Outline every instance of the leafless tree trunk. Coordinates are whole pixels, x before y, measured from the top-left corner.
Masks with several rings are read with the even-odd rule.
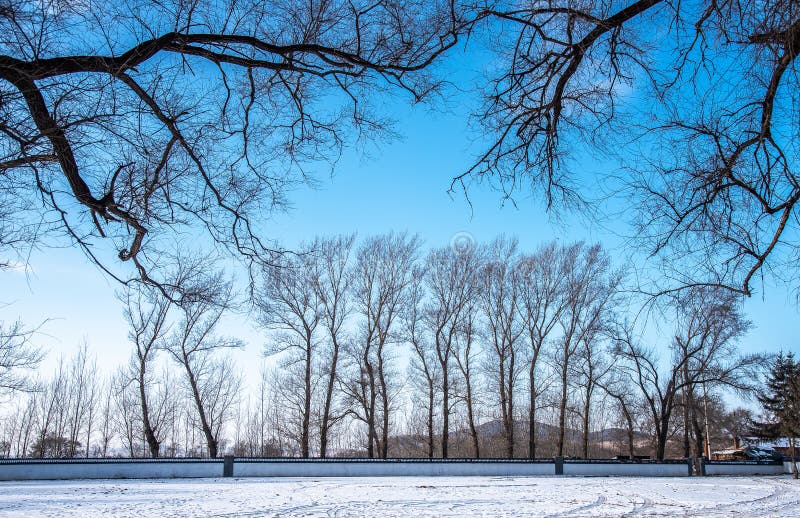
[[[360,324],[361,356],[358,362],[361,369],[357,383],[361,383],[366,392],[364,410],[367,429],[367,455],[373,457],[376,444],[380,457],[387,458],[391,403],[388,357],[387,347],[397,340],[396,322],[402,309],[408,304],[408,293],[412,280],[413,265],[416,261],[420,244],[419,237],[403,234],[389,234],[370,238],[359,247],[352,279],[355,305],[362,317]],[[380,401],[380,423],[378,421],[377,401]],[[377,430],[380,425],[380,438]]]
[[[557,456],[563,456],[568,395],[569,374],[573,357],[579,346],[589,333],[595,332],[603,319],[620,279],[610,271],[610,259],[599,245],[587,246],[581,242],[563,250],[565,263],[568,276],[565,287],[568,294],[568,302],[560,320],[563,331],[560,354],[558,358],[560,373],[560,390],[558,427]]]
[[[140,403],[135,386],[131,381],[127,369],[121,368],[114,374],[111,384],[114,400],[114,409],[113,413],[115,433],[122,441],[127,450],[130,457],[138,456],[136,444],[142,430],[141,423],[141,412]]]
[[[451,393],[450,367],[453,356],[456,337],[463,324],[468,304],[477,297],[479,286],[477,276],[480,266],[480,253],[472,242],[469,246],[434,249],[429,253],[426,263],[426,283],[430,298],[425,311],[425,320],[432,336],[432,343],[441,373],[442,413],[441,451],[443,458],[447,458],[450,429]]]
[[[316,269],[314,276],[315,287],[322,310],[322,322],[327,331],[330,348],[330,356],[324,369],[327,377],[320,429],[320,457],[327,457],[330,428],[340,416],[331,414],[338,373],[339,358],[345,323],[351,311],[350,300],[350,278],[349,274],[350,258],[355,238],[351,235],[315,241],[313,248],[318,256],[315,263]]]
[[[125,304],[125,317],[130,327],[128,337],[135,347],[134,356],[131,361],[131,373],[138,389],[142,418],[143,432],[152,458],[160,457],[160,445],[158,425],[154,423],[148,398],[152,374],[150,370],[159,349],[165,346],[164,341],[170,327],[167,319],[171,312],[172,302],[159,291],[150,287],[141,285],[127,289],[119,297]]]
[[[113,378],[109,377],[105,384],[105,396],[103,399],[100,416],[101,420],[99,429],[100,437],[100,444],[98,450],[100,457],[104,458],[108,456],[109,448],[114,437],[113,424],[113,404],[115,387]]]
[[[616,346],[615,352],[628,362],[626,368],[632,381],[639,389],[649,410],[655,437],[655,454],[658,459],[663,459],[669,437],[672,414],[684,389],[698,383],[709,383],[744,391],[752,390],[757,371],[764,361],[760,355],[738,355],[734,344],[750,325],[738,312],[735,302],[735,295],[720,289],[701,288],[698,292],[692,293],[675,301],[678,318],[676,332],[670,348],[673,357],[669,368],[662,374],[653,348],[645,348],[638,344],[631,330],[624,327],[617,331],[615,338]],[[688,364],[690,375],[688,379],[683,374]]]
[[[218,455],[222,439],[221,435],[227,422],[231,419],[232,412],[239,401],[242,389],[242,377],[239,368],[230,356],[226,355],[222,357],[215,357],[209,356],[204,359],[205,363],[198,369],[198,382],[200,397],[203,404],[204,413],[207,423],[208,429],[213,435],[214,442],[217,446]]]
[[[518,253],[518,245],[516,240],[499,237],[487,249],[485,262],[481,271],[482,284],[480,294],[490,346],[490,357],[487,361],[493,385],[497,386],[501,413],[506,456],[511,459],[514,455],[514,413],[515,389],[519,374],[518,350],[521,344],[521,336],[524,331],[519,318],[520,270],[517,269]]]
[[[620,410],[625,421],[628,456],[631,460],[635,459],[634,422],[631,410],[631,401],[633,397],[630,389],[627,385],[628,381],[618,370],[612,370],[611,379],[606,381],[599,381],[598,386],[602,389],[619,404]]]
[[[18,406],[13,420],[14,424],[12,432],[13,436],[9,441],[9,454],[18,457],[25,457],[29,456],[29,447],[36,431],[37,409],[37,401],[36,394],[32,394],[26,400],[20,401],[20,405]]]
[[[684,440],[688,443],[690,438],[693,439],[691,446],[692,454],[697,458],[711,455],[704,446],[707,439],[701,418],[706,419],[705,409],[701,413],[700,402],[696,394],[696,387],[701,384],[704,389],[709,382],[709,374],[713,375],[718,373],[721,367],[720,360],[726,361],[735,360],[736,356],[733,343],[749,329],[749,324],[737,310],[737,295],[718,289],[700,288],[693,292],[685,292],[674,299],[677,309],[677,327],[674,339],[673,348],[679,357],[686,358],[681,367],[680,378],[684,386],[681,392],[684,411]],[[758,358],[745,358],[745,364]],[[745,388],[746,382],[738,385]]]
[[[682,419],[683,443],[683,449],[684,457],[688,458],[692,456],[692,450],[690,436],[690,406],[689,385],[687,384],[683,389],[681,395]],[[684,382],[689,378],[687,365],[685,365],[682,374]]]
[[[89,453],[91,430],[97,395],[97,370],[96,361],[89,358],[88,344],[83,343],[76,354],[70,362],[66,405],[68,413],[67,420],[67,449],[64,454],[70,458],[78,456],[84,431],[86,434],[86,438],[84,456],[88,457]]]
[[[544,346],[556,328],[569,300],[565,282],[568,277],[567,264],[563,259],[563,250],[554,242],[541,247],[535,254],[523,256],[519,263],[520,300],[519,309],[530,349],[528,364],[529,408],[529,434],[528,455],[532,460],[536,455],[537,370]]]
[[[476,401],[475,392],[475,379],[473,366],[475,361],[475,357],[478,353],[475,346],[479,333],[477,320],[478,314],[477,302],[470,301],[467,306],[463,320],[462,328],[456,336],[454,343],[454,358],[464,380],[464,401],[467,413],[467,423],[471,439],[474,459],[481,457],[475,412]]]
[[[297,363],[300,365],[299,374],[302,380],[302,402],[300,410],[300,448],[302,457],[307,458],[310,454],[310,438],[314,375],[314,363],[320,361],[318,357],[320,344],[317,335],[317,329],[326,310],[320,299],[321,293],[319,288],[313,248],[304,247],[297,256],[288,256],[280,263],[265,267],[262,285],[258,291],[254,303],[258,311],[260,323],[266,328],[277,332],[266,351],[267,355],[285,353],[290,354],[285,360],[287,366]]]
[[[420,375],[422,376],[426,398],[426,436],[427,458],[433,458],[435,441],[434,426],[436,388],[439,382],[439,373],[437,367],[437,361],[429,339],[425,334],[423,318],[425,291],[424,281],[426,273],[423,267],[416,267],[411,275],[413,279],[409,289],[409,302],[403,313],[405,340],[411,344],[414,355],[411,365],[412,381],[418,381]]]
[[[583,385],[583,394],[584,402],[582,416],[582,458],[589,458],[589,441],[592,405],[592,398],[595,390],[612,368],[611,364],[604,362],[602,355],[601,342],[604,330],[600,328],[606,324],[594,322],[596,328],[583,334],[583,342],[582,361],[579,372]]]
[[[65,447],[64,435],[67,407],[67,384],[66,359],[62,356],[59,360],[58,366],[52,377],[36,395],[36,402],[37,424],[36,439],[32,447],[31,455],[39,458],[63,456]]]
[[[216,361],[213,357],[215,352],[222,349],[240,348],[244,344],[237,339],[214,335],[215,331],[224,313],[233,304],[232,284],[219,273],[210,275],[204,273],[209,267],[207,261],[197,258],[184,260],[181,265],[183,284],[191,295],[183,299],[180,306],[182,317],[168,341],[167,349],[184,372],[191,399],[194,404],[200,428],[204,436],[208,454],[211,458],[218,456],[218,439],[220,419],[216,419],[214,407],[218,390],[229,382],[232,389],[236,387],[235,376],[225,381],[225,376],[231,376],[229,363]]]
[[[655,458],[663,461],[665,454],[667,441],[669,437],[671,418],[676,402],[676,395],[682,385],[677,376],[674,364],[666,379],[662,379],[653,350],[644,348],[634,342],[632,336],[629,334],[624,337],[617,336],[617,354],[629,360],[632,381],[637,385],[644,399],[650,415],[655,447]]]

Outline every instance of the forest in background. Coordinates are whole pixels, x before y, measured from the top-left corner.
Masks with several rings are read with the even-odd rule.
[[[509,457],[651,455],[656,458],[704,455],[709,436],[713,446],[725,446],[749,430],[753,416],[749,410],[729,407],[739,397],[754,399],[768,358],[738,353],[737,344],[750,325],[740,310],[740,298],[726,289],[702,287],[652,304],[649,315],[662,321],[655,327],[631,320],[631,306],[638,297],[624,289],[625,270],[615,267],[601,245],[547,243],[532,251],[521,251],[516,240],[502,235],[489,243],[476,243],[468,236],[457,236],[450,244],[424,252],[420,238],[409,234],[393,233],[356,239],[355,235],[318,238],[261,271],[247,297],[235,294],[232,281],[206,257],[180,257],[172,282],[185,293],[179,303],[163,295],[158,288],[138,284],[117,294],[129,325],[130,361],[106,377],[99,374],[87,345],[71,358],[61,358],[55,373],[33,377],[16,368],[18,396],[5,405],[0,428],[0,453],[15,457],[137,456],[326,456]],[[219,333],[218,322],[230,311],[246,311],[263,332],[266,345],[260,380],[244,380],[237,366],[236,351],[246,346],[239,338]],[[35,361],[41,352],[28,342],[28,357]]]

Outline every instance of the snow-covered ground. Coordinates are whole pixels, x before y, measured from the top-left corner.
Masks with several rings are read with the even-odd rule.
[[[364,478],[278,479],[274,478],[212,479],[0,482],[0,515],[103,516],[388,516],[585,516],[800,516],[800,484],[787,477],[667,478],[591,478],[397,477],[393,478]]]

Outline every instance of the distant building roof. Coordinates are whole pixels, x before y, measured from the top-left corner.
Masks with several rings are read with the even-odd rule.
[[[745,445],[757,446],[761,448],[779,448],[783,449],[791,447],[791,443],[789,438],[785,437],[771,438],[766,438],[750,436],[740,438]],[[800,447],[800,438],[794,438],[795,446]]]
[[[775,446],[761,442],[756,442],[761,438],[755,438],[741,437],[739,441],[743,447],[721,450],[712,452],[712,458],[720,458],[724,459],[731,458],[745,458],[753,460],[768,460],[780,458],[784,455],[776,449],[783,449],[779,446]],[[788,438],[786,442],[788,445]]]
[[[726,450],[722,450],[714,451],[713,454],[718,455],[733,455],[738,453],[742,451],[742,450],[733,449],[730,449]]]

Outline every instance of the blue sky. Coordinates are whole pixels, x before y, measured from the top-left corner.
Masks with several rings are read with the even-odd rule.
[[[443,246],[458,232],[468,232],[480,241],[487,241],[501,233],[517,236],[523,249],[531,250],[547,240],[558,239],[567,242],[581,239],[604,242],[619,265],[637,254],[626,248],[620,236],[629,233],[625,221],[608,221],[601,225],[568,215],[557,223],[552,222],[536,199],[520,192],[514,205],[486,186],[475,186],[470,192],[471,206],[461,192],[447,193],[452,177],[464,171],[481,148],[474,129],[468,129],[469,113],[480,105],[477,93],[447,90],[446,113],[435,112],[425,105],[412,106],[407,97],[393,97],[388,112],[396,119],[400,140],[366,147],[366,157],[362,150],[349,148],[336,166],[335,175],[329,178],[327,165],[319,167],[317,188],[301,187],[290,194],[291,209],[270,219],[264,229],[288,248],[319,235],[357,232],[362,236],[396,230],[420,234],[427,246]],[[50,351],[49,365],[62,353],[70,355],[85,338],[97,356],[99,367],[108,373],[126,360],[131,352],[121,306],[113,295],[118,286],[93,266],[76,249],[66,248],[33,252],[29,272],[1,272],[0,319],[8,321],[19,317],[31,326],[47,320],[38,341]],[[742,349],[749,352],[791,349],[800,352],[796,339],[799,334],[795,297],[783,286],[768,285],[744,306],[755,327],[742,342]],[[255,376],[264,338],[250,327],[244,315],[230,319],[226,331],[242,336],[249,344],[237,359],[250,377]],[[451,62],[451,76],[468,83],[482,75],[485,61],[463,53]],[[570,165],[581,175],[593,176],[614,166],[585,153]]]

